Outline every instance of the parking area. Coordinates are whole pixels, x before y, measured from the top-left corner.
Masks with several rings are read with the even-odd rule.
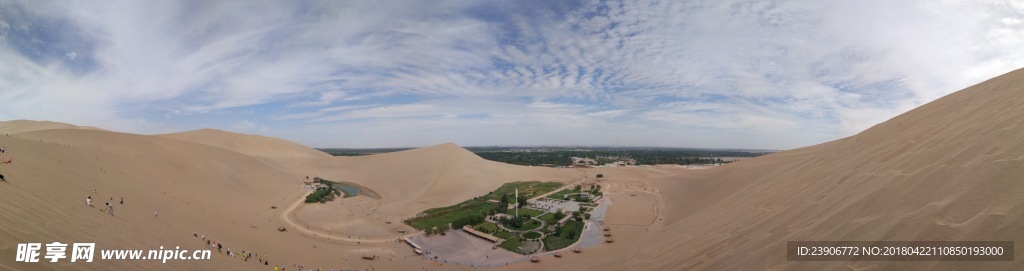
[[[445,236],[435,235],[429,237],[423,236],[416,236],[412,238],[414,242],[422,246],[425,250],[424,257],[435,260],[439,262],[454,263],[470,266],[479,267],[488,267],[503,266],[509,264],[528,260],[527,256],[522,255],[499,248],[495,249],[496,244],[472,235],[461,230],[453,230],[448,232]]]
[[[531,203],[533,208],[543,210],[554,213],[561,209],[567,213],[569,213],[580,210],[580,206],[579,202],[571,201],[565,201],[546,198],[542,198],[535,201]]]

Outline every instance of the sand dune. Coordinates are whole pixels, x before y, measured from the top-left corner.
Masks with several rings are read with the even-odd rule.
[[[289,141],[281,139],[256,135],[239,134],[215,129],[203,129],[199,130],[178,133],[162,134],[156,136],[207,145],[218,147],[253,156],[258,156],[278,158],[320,158],[329,157],[330,155],[314,149]]]
[[[504,182],[532,176],[528,169],[521,176],[516,167],[485,161],[452,144],[380,157],[338,158],[291,158],[271,152],[261,153],[275,158],[251,156],[223,148],[161,137],[81,129],[50,129],[0,136],[0,143],[16,156],[14,164],[0,165],[0,171],[9,181],[0,183],[0,208],[3,212],[4,227],[0,232],[0,254],[14,255],[17,243],[36,242],[95,242],[99,249],[155,249],[162,245],[199,250],[201,242],[191,234],[202,233],[239,251],[246,249],[264,253],[274,263],[299,263],[351,268],[389,267],[393,270],[421,269],[435,264],[419,258],[388,263],[357,261],[363,251],[408,258],[412,256],[406,245],[390,242],[369,247],[301,234],[296,230],[279,234],[276,228],[289,225],[281,219],[283,208],[271,209],[271,205],[285,207],[308,193],[295,182],[304,177],[291,172],[306,172],[278,161],[303,161],[326,172],[366,172],[361,175],[338,175],[336,179],[371,185],[384,196],[380,201],[401,213],[423,211],[412,205],[437,206],[485,193]],[[102,267],[68,263],[55,265],[15,263],[8,256],[0,260],[0,270],[93,270],[97,269],[156,270],[250,270],[256,264],[216,254],[213,261],[180,261],[161,264],[150,261],[104,261]],[[115,203],[116,215],[112,217],[99,211],[105,202]],[[85,196],[94,196],[98,206],[92,208],[85,206]],[[120,197],[125,197],[125,205],[118,204]],[[26,132],[30,127],[13,127]]]
[[[786,240],[993,240],[1024,241],[1022,229],[1024,158],[1024,71],[1018,70],[950,95],[847,138],[823,144],[737,162],[701,171],[674,167],[563,169],[516,166],[487,161],[453,144],[361,157],[333,157],[288,141],[209,130],[154,136],[147,136],[86,129],[59,123],[17,121],[0,123],[5,134],[0,143],[17,156],[13,164],[0,165],[9,182],[0,182],[0,255],[0,270],[94,270],[98,269],[231,270],[257,270],[266,267],[216,254],[214,260],[198,262],[108,261],[94,265],[13,263],[11,256],[19,242],[96,242],[100,248],[147,249],[165,245],[179,245],[194,249],[201,247],[193,232],[203,233],[238,250],[255,250],[293,270],[292,264],[303,263],[318,267],[393,270],[421,270],[425,268],[465,270],[471,267],[437,264],[412,255],[408,247],[399,243],[355,244],[339,238],[318,237],[315,228],[303,232],[281,219],[289,214],[269,206],[290,206],[307,193],[295,183],[308,175],[359,184],[377,192],[381,199],[361,198],[348,204],[374,205],[378,214],[405,218],[428,208],[450,205],[486,193],[506,182],[521,180],[576,180],[602,172],[611,199],[618,201],[608,213],[617,241],[558,259],[546,255],[541,263],[521,263],[498,269],[533,270],[925,270],[933,269],[1024,270],[1020,262],[788,262],[785,253]],[[295,217],[317,227],[372,232],[352,210],[335,211],[325,204]],[[100,205],[125,197],[114,218],[84,205],[84,198],[93,194]],[[386,260],[365,261],[358,259],[366,251],[385,256]],[[634,227],[630,220],[653,220],[658,226]],[[646,206],[645,213],[631,213],[622,206]],[[320,220],[344,211],[346,221]],[[293,230],[280,234],[275,228],[287,225]]]
[[[247,227],[252,224],[268,230],[276,226],[266,220],[274,217],[269,211],[268,205],[299,193],[301,189],[281,183],[279,179],[291,177],[280,172],[265,170],[261,162],[244,155],[212,147],[162,138],[92,130],[45,130],[0,137],[0,143],[16,156],[14,163],[0,166],[0,170],[9,182],[0,182],[0,204],[3,208],[4,230],[0,230],[0,253],[13,256],[17,242],[95,242],[99,249],[154,249],[160,246],[181,246],[194,249],[201,247],[199,241],[192,238],[192,232],[205,232],[220,239],[229,239],[231,235],[239,236],[235,244],[244,245],[244,230],[258,231]],[[152,269],[152,262],[134,261],[108,261],[102,267],[78,264],[45,265],[12,263],[13,258],[5,257],[0,262],[3,270],[39,270]],[[168,263],[167,269],[206,269],[195,262]],[[116,205],[113,217],[99,211],[106,201]],[[85,205],[86,196],[93,196],[97,206],[92,208]],[[222,258],[212,262],[215,266],[226,261]],[[126,200],[124,206],[119,203],[121,196]]]
[[[890,120],[849,138],[814,146],[741,161],[723,167],[697,172],[672,180],[654,182],[666,193],[670,224],[662,232],[654,232],[634,243],[620,245],[594,257],[568,264],[567,268],[635,268],[653,270],[818,270],[829,269],[910,270],[944,269],[1017,270],[1024,268],[1020,261],[1008,262],[786,262],[785,241],[806,240],[997,240],[1023,242],[1024,234],[1021,230],[1024,186],[1019,180],[1024,172],[1024,109],[1024,70],[1018,70],[955,93]],[[1018,260],[1024,255],[1019,249],[1015,256]]]
[[[0,121],[0,134],[15,134],[34,131],[57,129],[76,129],[99,130],[104,130],[99,128],[86,126],[78,126],[64,123],[47,121],[19,120],[13,120],[11,121]]]
[[[379,193],[384,198],[379,211],[385,214],[402,217],[410,217],[426,209],[451,205],[473,197],[484,195],[505,183],[513,181],[532,180],[568,181],[582,178],[582,173],[575,170],[564,170],[542,167],[527,167],[505,164],[486,160],[454,144],[449,143],[435,146],[398,152],[356,157],[335,157],[328,159],[306,159],[276,160],[287,168],[297,174],[318,176],[332,180],[350,182],[362,185]]]

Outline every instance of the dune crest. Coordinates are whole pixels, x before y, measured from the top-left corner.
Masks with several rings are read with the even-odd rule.
[[[43,130],[64,129],[74,129],[97,130],[104,130],[99,128],[86,126],[78,126],[66,123],[47,121],[23,120],[12,120],[10,121],[0,121],[0,134],[16,134]]]
[[[277,138],[255,135],[243,134],[214,129],[201,129],[197,130],[177,133],[161,134],[155,136],[213,146],[253,156],[276,158],[321,158],[331,156],[318,150],[307,147],[297,143]]]
[[[354,157],[334,157],[326,159],[299,159],[281,162],[289,164],[289,168],[297,174],[310,174],[333,180],[357,183],[372,189],[381,195],[384,201],[380,211],[390,215],[409,217],[429,208],[448,206],[470,198],[483,195],[507,182],[525,180],[543,180],[566,181],[582,176],[580,172],[573,170],[563,170],[541,167],[528,167],[512,165],[486,160],[452,142],[433,146],[396,152]]]

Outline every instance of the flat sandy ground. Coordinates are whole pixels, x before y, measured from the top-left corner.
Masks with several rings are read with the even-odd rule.
[[[493,249],[496,244],[470,234],[460,230],[454,230],[443,236],[439,235],[428,236],[418,236],[413,238],[414,242],[424,247],[429,254],[424,255],[427,257],[445,263],[455,263],[477,267],[487,267],[502,266],[528,260],[528,256],[525,256],[499,248]]]
[[[619,193],[608,193],[604,195],[609,197],[612,203],[609,207],[605,223],[609,225],[624,226],[638,226],[647,227],[654,223],[657,216],[658,201],[655,196],[649,193],[641,192],[621,192]]]
[[[303,204],[292,213],[299,223],[317,231],[338,236],[379,239],[384,238],[396,238],[404,234],[399,231],[413,232],[414,229],[404,224],[401,218],[381,214],[375,211],[380,205],[380,200],[374,199],[364,196],[357,196],[348,198],[342,198],[323,204],[316,203],[312,204]]]

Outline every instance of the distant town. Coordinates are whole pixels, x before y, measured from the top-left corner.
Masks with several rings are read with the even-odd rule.
[[[666,164],[689,165],[713,165],[727,163],[775,152],[774,150],[714,149],[682,148],[650,147],[561,147],[539,146],[535,147],[509,146],[488,146],[486,147],[466,147],[466,149],[485,159],[505,163],[528,166],[567,167],[599,167],[622,166],[637,166]],[[322,148],[317,150],[336,156],[360,156],[408,150],[413,148],[376,148],[362,149],[340,148]]]

